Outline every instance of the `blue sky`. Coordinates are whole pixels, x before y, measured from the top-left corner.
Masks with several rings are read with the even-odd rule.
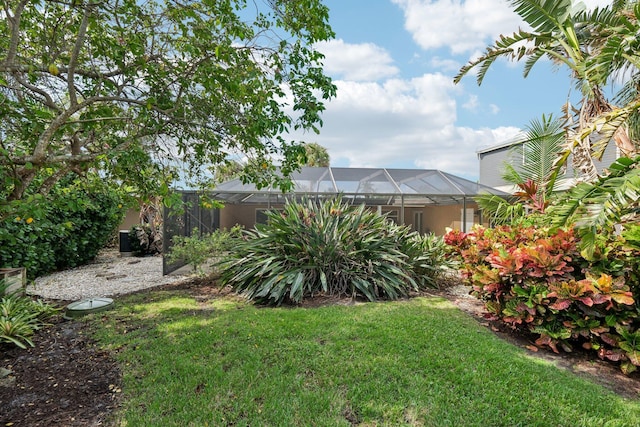
[[[477,86],[474,74],[468,74],[459,85],[453,85],[453,77],[462,65],[479,54],[501,34],[511,34],[524,24],[504,0],[323,0],[330,10],[330,22],[336,34],[336,39],[318,46],[325,55],[325,70],[333,79],[338,88],[337,97],[326,104],[321,133],[300,135],[300,139],[321,144],[327,148],[334,166],[438,169],[475,180],[479,169],[476,151],[481,148],[501,143],[513,137],[533,119],[549,113],[559,114],[572,89],[566,68],[556,70],[547,62],[538,64],[527,79],[522,78],[522,65],[499,60],[489,71],[482,86]],[[589,7],[607,5],[609,1],[589,0],[583,2]]]

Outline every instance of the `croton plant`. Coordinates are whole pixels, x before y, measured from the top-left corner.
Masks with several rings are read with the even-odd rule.
[[[534,335],[536,346],[549,348],[554,351],[570,351],[577,346],[596,351],[601,358],[619,362],[623,371],[629,373],[640,367],[640,313],[636,302],[640,297],[640,288],[636,271],[640,258],[640,250],[629,245],[619,236],[602,243],[599,258],[587,260],[580,255],[578,239],[570,229],[551,230],[543,227],[519,227],[503,226],[492,228],[477,226],[471,232],[449,231],[444,240],[462,260],[461,272],[465,281],[472,286],[472,294],[484,301],[488,317],[499,320],[519,332]]]

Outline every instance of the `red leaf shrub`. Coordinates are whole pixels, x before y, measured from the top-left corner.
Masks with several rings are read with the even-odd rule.
[[[616,241],[607,242],[606,258],[589,262],[580,255],[577,238],[571,230],[552,230],[542,227],[517,228],[508,226],[485,228],[476,226],[469,234],[451,230],[443,239],[461,259],[461,273],[466,282],[472,286],[472,294],[484,301],[489,316],[504,323],[517,331],[534,335],[537,346],[550,348],[557,352],[561,349],[569,352],[577,345],[597,352],[600,357],[621,362],[623,371],[630,372],[640,365],[640,312],[637,308],[638,286],[634,270],[622,266],[634,260],[633,265],[640,263],[640,251],[633,251]]]

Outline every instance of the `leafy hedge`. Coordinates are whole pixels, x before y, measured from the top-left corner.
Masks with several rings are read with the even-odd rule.
[[[601,358],[620,362],[624,372],[630,372],[640,367],[640,314],[637,303],[640,297],[640,286],[637,270],[640,258],[640,251],[621,238],[601,242],[599,258],[589,261],[585,260],[578,251],[578,240],[570,229],[553,231],[542,227],[518,228],[507,226],[490,229],[477,227],[469,234],[451,230],[445,237],[445,242],[457,251],[463,259],[462,275],[473,288],[473,294],[484,301],[489,313],[514,329],[534,336],[536,345],[550,348],[554,351],[571,351],[577,346],[596,351]]]
[[[363,296],[372,301],[380,298],[395,299],[426,286],[435,286],[439,275],[446,263],[444,245],[434,242],[435,237],[422,237],[406,228],[395,224],[364,206],[353,207],[336,198],[320,203],[309,201],[287,203],[282,211],[269,211],[267,224],[257,225],[255,230],[246,232],[246,239],[237,243],[226,262],[220,267],[222,283],[231,285],[236,291],[244,293],[247,297],[265,303],[280,304],[287,301],[297,303],[310,296],[321,293],[335,295]]]
[[[0,217],[0,267],[26,267],[29,279],[54,271],[81,265],[94,258],[113,235],[124,216],[123,198],[117,189],[110,188],[97,179],[87,183],[78,181],[64,180],[55,187],[47,197],[36,195],[9,205],[1,206]]]

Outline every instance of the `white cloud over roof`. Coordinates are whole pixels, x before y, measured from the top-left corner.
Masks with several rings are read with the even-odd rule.
[[[480,120],[503,117],[514,111],[500,99],[494,101],[484,92],[469,90],[475,87],[473,76],[469,76],[470,85],[453,85],[453,76],[467,60],[480,54],[502,34],[511,34],[524,24],[505,0],[391,0],[404,14],[404,28],[370,28],[376,35],[407,31],[403,45],[384,44],[386,40],[397,40],[391,36],[377,42],[351,43],[339,38],[316,46],[324,55],[325,71],[333,77],[338,90],[336,98],[327,102],[320,135],[295,133],[294,138],[318,143],[327,148],[334,166],[370,167],[413,167],[438,169],[473,179],[478,173],[477,149],[509,140],[521,131],[518,127],[506,125],[506,120],[496,121],[492,128]],[[473,126],[458,120],[463,114],[477,116]],[[609,4],[604,0],[585,0],[588,8]],[[514,98],[525,99],[524,93],[513,93]],[[414,67],[410,73],[405,72],[407,65]],[[361,40],[364,26],[362,31],[354,38]],[[423,63],[424,69],[419,69],[418,63]]]
[[[341,80],[334,81],[338,88],[337,97],[326,104],[327,108],[323,115],[324,124],[320,135],[299,135],[300,139],[319,143],[329,151],[332,165],[359,167],[412,167],[438,169],[473,179],[478,174],[477,147],[493,144],[518,132],[517,128],[484,129],[478,130],[456,127],[456,101],[452,95],[460,90],[449,77],[442,74],[426,74],[409,80],[393,79],[382,82],[360,82]],[[406,164],[408,158],[412,159],[412,165]]]

